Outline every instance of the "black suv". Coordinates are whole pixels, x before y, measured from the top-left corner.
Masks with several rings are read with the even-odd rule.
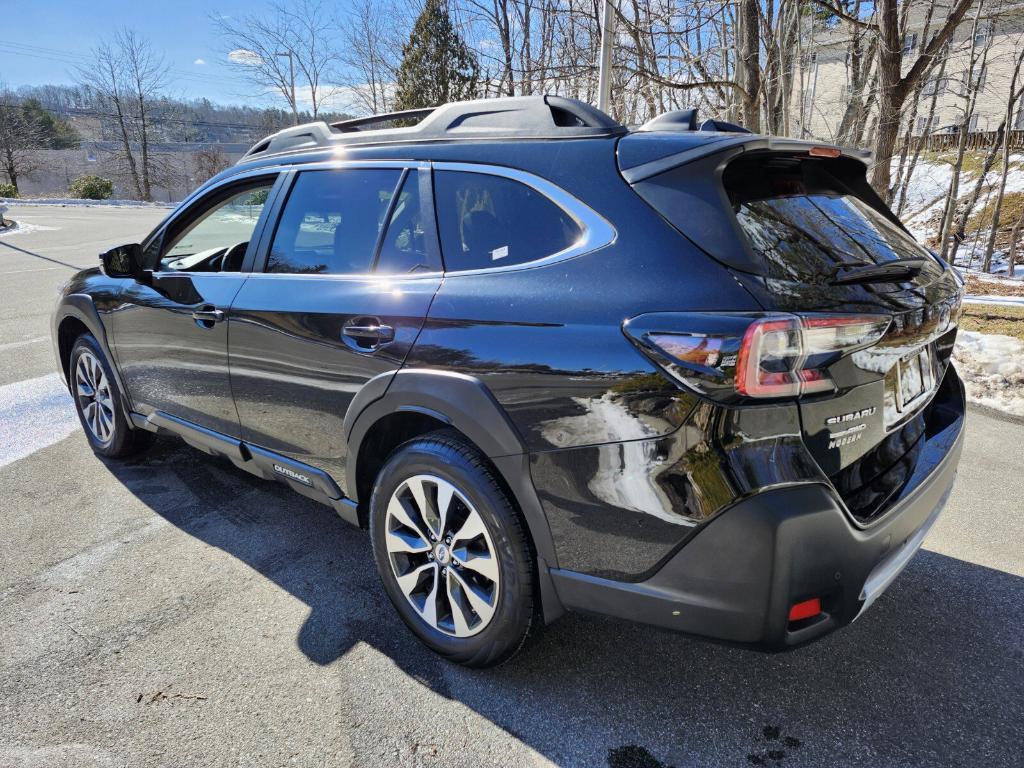
[[[552,96],[484,100],[333,124],[315,123],[279,131],[194,193],[143,242],[103,253],[101,268],[82,271],[64,288],[52,324],[58,358],[92,447],[103,457],[123,457],[163,431],[331,506],[348,522],[368,528],[383,586],[401,617],[426,645],[453,661],[481,667],[509,659],[534,627],[572,609],[612,615],[738,644],[778,650],[805,642],[853,620],[888,586],[916,551],[949,495],[961,448],[965,410],[963,387],[949,362],[961,306],[962,281],[951,267],[918,245],[866,182],[863,156],[840,148],[764,136],[676,111],[631,130],[584,103]]]

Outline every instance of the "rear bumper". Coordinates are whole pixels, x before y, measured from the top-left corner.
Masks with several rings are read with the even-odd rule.
[[[615,616],[723,641],[774,650],[791,647],[819,637],[856,619],[891,583],[913,557],[944,506],[953,485],[962,448],[964,419],[963,392],[959,387],[959,408],[950,408],[940,428],[929,436],[907,490],[878,523],[866,528],[856,527],[831,488],[823,484],[798,485],[765,491],[737,503],[713,519],[646,581],[627,583],[557,569],[551,573],[560,600],[566,608]],[[822,600],[822,614],[793,624],[787,621],[791,605],[816,597]]]

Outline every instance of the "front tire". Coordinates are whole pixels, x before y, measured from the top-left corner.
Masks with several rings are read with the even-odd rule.
[[[455,432],[443,431],[407,442],[394,451],[379,474],[370,500],[370,532],[376,564],[386,592],[402,619],[424,644],[450,661],[472,667],[494,666],[510,659],[523,645],[534,623],[534,561],[523,524],[509,496],[482,455]]]
[[[109,363],[98,342],[91,334],[85,333],[78,337],[72,348],[69,369],[69,385],[83,429],[94,452],[107,458],[121,458],[133,455],[151,443],[153,437],[150,433],[134,428],[126,419],[119,390]]]

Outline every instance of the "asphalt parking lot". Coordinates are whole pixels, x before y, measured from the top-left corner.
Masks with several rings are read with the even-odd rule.
[[[470,671],[449,665],[422,648],[402,626],[378,584],[367,537],[316,504],[168,439],[129,463],[102,462],[91,453],[55,374],[47,321],[57,287],[106,246],[138,239],[166,213],[158,209],[13,207],[8,215],[36,229],[0,236],[0,767],[185,766],[591,766],[617,768],[672,766],[1021,766],[1024,753],[1024,426],[972,411],[959,480],[947,510],[906,572],[858,623],[815,644],[777,656],[707,644],[658,630],[580,615],[565,616],[511,663],[494,671]]]

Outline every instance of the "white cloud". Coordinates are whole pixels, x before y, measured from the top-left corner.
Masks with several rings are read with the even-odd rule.
[[[228,53],[227,57],[231,62],[253,66],[261,64],[263,60],[258,54],[252,51],[244,49],[236,49]]]
[[[206,65],[207,62],[202,58],[198,58],[194,60],[193,64],[198,66],[202,66]]]

